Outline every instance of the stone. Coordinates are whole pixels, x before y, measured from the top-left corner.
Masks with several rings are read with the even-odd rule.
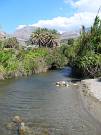
[[[19,129],[19,135],[25,135],[26,130],[25,123],[23,122],[21,122]]]
[[[17,123],[21,123],[22,122],[22,118],[21,120],[20,116],[16,116],[13,118],[13,122]]]

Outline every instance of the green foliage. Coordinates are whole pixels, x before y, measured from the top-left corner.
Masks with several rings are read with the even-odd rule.
[[[19,63],[17,59],[16,60],[16,56],[13,56],[6,61],[6,65],[5,68],[8,73],[14,71],[16,71],[18,67]]]
[[[76,39],[72,42],[74,43],[70,45],[62,45],[60,49],[61,49],[61,52],[64,56],[65,54],[65,56],[68,60],[68,64],[71,66],[72,65],[75,58],[79,49],[78,39]]]
[[[82,28],[81,34],[78,40],[78,48],[79,48],[77,52],[77,54],[74,60],[73,65],[76,71],[77,70],[82,76],[86,77],[90,77],[93,78],[97,76],[101,76],[101,21],[99,17],[97,16],[95,19],[94,23],[90,30],[86,32],[84,25]]]
[[[83,26],[80,38],[79,39],[80,49],[78,53],[79,55],[83,54],[81,55],[85,55],[86,51],[87,50],[92,51],[92,49],[95,53],[99,53],[97,52],[99,44],[101,44],[101,21],[99,17],[97,16],[95,19],[94,23],[89,32],[88,30],[86,33],[84,26]]]
[[[67,64],[67,60],[65,56],[66,55],[63,55],[62,51],[61,53],[61,48],[57,48],[57,49],[50,50],[50,51],[46,58],[46,62],[49,68],[60,68],[66,65]]]
[[[79,57],[81,56],[77,57],[76,62],[75,60],[78,69],[80,69],[81,73],[82,76],[94,78],[94,77],[101,76],[101,54],[98,54],[100,55],[93,53],[95,52],[88,52],[85,56],[81,57]]]
[[[1,39],[0,41],[0,50],[2,50],[4,46],[4,43]]]
[[[12,57],[12,53],[9,51],[2,50],[1,52],[0,50],[0,63],[4,64],[4,66],[7,66],[7,61]]]
[[[2,48],[0,51],[0,74],[3,74],[5,78],[20,76],[25,75],[30,75],[34,73],[47,72],[45,71],[51,67],[52,67],[53,62],[56,66],[56,68],[59,68],[65,65],[64,58],[64,57],[61,53],[59,47],[58,49],[54,48],[55,49],[45,48],[38,48],[29,50],[19,49],[20,50],[10,48],[8,49]]]
[[[61,49],[61,53],[66,56],[68,60],[68,64],[74,68],[75,70],[76,75],[81,75],[83,77],[89,77],[93,78],[99,76],[101,76],[101,21],[99,17],[97,16],[95,19],[93,26],[88,30],[87,31],[83,25],[82,28],[80,35],[77,39],[72,40],[72,39],[67,42],[63,43],[62,44]]]
[[[68,39],[68,45],[73,45],[74,41],[74,39],[70,38],[72,39]]]
[[[0,65],[0,73],[5,74],[5,67],[4,69],[3,65]]]
[[[19,48],[19,44],[16,38],[17,37],[10,37],[12,38],[7,38],[4,42],[4,47],[7,48],[17,48],[15,49]]]
[[[99,43],[97,49],[97,51],[100,55],[101,53],[101,43]]]

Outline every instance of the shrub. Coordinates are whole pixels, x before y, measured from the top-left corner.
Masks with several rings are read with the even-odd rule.
[[[75,62],[75,66],[81,74],[82,76],[89,77],[93,78],[101,75],[101,54],[96,54],[93,52],[88,52],[85,56],[81,57],[77,57],[76,61]]]

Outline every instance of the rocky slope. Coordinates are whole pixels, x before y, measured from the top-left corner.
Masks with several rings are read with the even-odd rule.
[[[17,29],[12,35],[18,39],[18,40],[23,41],[28,41],[28,39],[29,39],[31,34],[36,28],[31,26],[27,26],[21,29]]]

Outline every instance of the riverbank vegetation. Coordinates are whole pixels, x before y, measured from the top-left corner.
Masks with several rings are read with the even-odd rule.
[[[100,17],[96,16],[93,26],[88,30],[87,31],[83,25],[82,29],[79,37],[75,39],[69,39],[68,42],[62,43],[60,41],[60,34],[55,30],[49,30],[45,28],[39,28],[34,31],[30,37],[29,42],[28,40],[25,47],[24,47],[19,43],[15,37],[5,38],[0,40],[0,77],[1,79],[15,77],[19,76],[35,74],[36,73],[45,72],[50,69],[55,69],[63,67],[67,65],[71,66],[74,70],[77,76],[80,76],[88,78],[92,78],[96,77],[101,76],[101,22]]]
[[[61,53],[60,47],[54,47],[53,49],[53,45],[51,48],[51,45],[54,44],[50,42],[50,47],[46,47],[41,46],[36,48],[33,48],[33,44],[32,43],[32,48],[26,48],[28,49],[21,47],[21,45],[17,42],[16,38],[10,38],[8,39],[2,40],[0,43],[0,77],[1,79],[8,78],[16,77],[20,76],[31,75],[36,73],[45,72],[50,69],[54,69],[64,67],[62,66],[66,65],[67,61],[66,57]],[[54,39],[52,40],[56,41]],[[57,46],[56,42],[54,42],[56,44]],[[33,38],[32,36],[31,38]]]
[[[65,55],[69,60],[69,65],[73,68],[76,75],[81,77],[88,78],[100,77],[101,75],[101,21],[99,17],[97,15],[96,17],[93,26],[88,30],[87,31],[83,25],[82,28],[80,35],[77,39],[74,40],[70,46],[65,46],[63,49],[63,51]]]

